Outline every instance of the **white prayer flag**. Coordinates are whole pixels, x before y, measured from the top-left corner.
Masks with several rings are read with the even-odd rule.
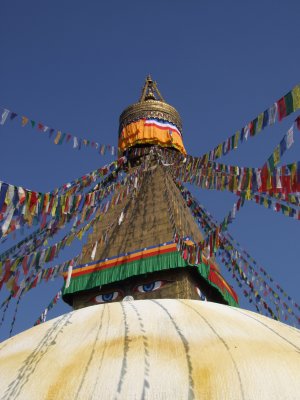
[[[91,259],[94,260],[96,255],[97,245],[98,245],[98,241],[97,241],[94,246],[91,254]]]
[[[257,169],[255,169],[256,174],[256,178],[258,189],[260,188],[262,184],[261,177],[261,171]]]
[[[8,229],[10,225],[14,212],[15,209],[12,203],[11,204],[8,208],[8,212],[6,212],[6,216],[5,221],[2,226],[2,235],[5,236]]]
[[[280,178],[280,168],[277,168],[276,173],[276,188],[281,189],[282,187],[281,181]]]
[[[122,225],[120,224],[123,222],[124,218],[124,212],[122,211],[118,221],[118,225]]]
[[[4,125],[5,122],[8,116],[10,111],[8,109],[4,109],[4,111],[2,113],[1,118],[0,125]]]
[[[73,139],[73,148],[77,148],[78,146],[78,142],[77,137],[74,136]]]
[[[245,140],[247,140],[249,135],[250,131],[249,125],[246,125],[244,128],[244,136]]]
[[[277,103],[274,103],[268,110],[269,116],[268,125],[270,125],[274,124],[276,119],[277,111],[278,108]]]
[[[293,126],[288,130],[287,135],[287,149],[288,149],[293,145],[294,141],[294,135]]]
[[[70,266],[69,264],[68,271],[66,282],[65,288],[68,288],[70,285],[71,278],[73,269],[73,265],[71,264]]]

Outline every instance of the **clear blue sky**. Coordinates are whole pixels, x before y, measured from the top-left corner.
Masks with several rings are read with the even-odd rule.
[[[118,116],[125,107],[138,99],[146,75],[150,72],[157,82],[165,99],[177,108],[182,117],[184,125],[184,141],[189,154],[200,155],[230,136],[300,82],[299,23],[300,1],[256,0],[250,2],[232,1],[144,1],[57,1],[45,2],[29,0],[4,2],[1,6],[0,19],[0,105],[53,127],[103,143],[117,144]],[[113,160],[109,157],[100,157],[92,148],[75,152],[68,145],[56,146],[45,136],[29,128],[21,128],[20,123],[9,122],[0,128],[1,155],[0,160],[0,180],[40,191],[47,191]],[[229,230],[259,263],[277,279],[290,295],[299,303],[299,245],[300,223],[255,204],[246,204]],[[222,159],[226,163],[257,167],[264,163],[294,120],[294,114],[240,147],[238,151]],[[24,298],[18,314],[15,332],[30,327],[63,283],[59,280],[33,290]],[[233,194],[199,191],[194,191],[200,201],[221,221],[231,207],[234,200]],[[283,160],[283,164],[300,159],[299,132],[295,132],[296,143]],[[48,317],[68,311],[69,307],[60,303]],[[61,260],[65,260],[79,249],[78,245],[62,254]],[[7,336],[9,317],[0,338]],[[243,307],[248,307],[247,302],[242,302]]]

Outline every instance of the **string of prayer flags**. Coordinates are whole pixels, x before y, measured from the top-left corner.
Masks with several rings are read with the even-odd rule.
[[[9,249],[0,255],[0,261],[6,259],[6,258],[17,257],[36,251],[40,247],[45,244],[46,240],[52,237],[61,229],[65,226],[65,222],[70,222],[75,216],[75,221],[71,230],[73,231],[80,223],[90,217],[92,208],[84,211],[86,211],[85,218],[80,217],[81,213],[79,209],[70,214],[63,214],[62,218],[51,220],[44,227],[39,229],[14,246]],[[121,187],[127,184],[127,183],[131,178],[130,174],[125,177],[122,181],[118,182],[111,179],[112,173],[107,177],[107,181],[102,181],[97,187],[98,191],[102,186],[102,195],[98,199],[96,204],[94,201],[93,207],[97,207],[98,201],[102,200],[106,197],[111,194],[113,190],[117,190]]]
[[[267,167],[272,173],[273,169],[277,166],[285,152],[291,148],[294,142],[294,125],[296,121],[293,124],[288,130],[280,142],[275,148],[273,152],[264,165],[263,168]]]
[[[300,162],[296,162],[291,164],[285,165],[272,171],[265,165],[264,168],[251,168],[230,166],[224,169],[222,164],[217,165],[215,170],[214,165],[207,164],[204,168],[193,167],[193,161],[190,157],[190,162],[187,167],[183,166],[171,166],[170,171],[175,178],[183,182],[187,182],[208,190],[214,190],[229,191],[240,196],[245,196],[248,201],[252,195],[258,192],[267,194],[280,193],[291,194],[300,192]],[[218,171],[218,165],[220,168]]]
[[[240,144],[248,140],[249,137],[253,137],[267,127],[274,124],[277,116],[279,122],[286,117],[300,108],[300,85],[298,84],[290,91],[286,95],[282,97],[267,109],[247,124],[233,135],[218,145],[212,150],[201,156],[201,163],[203,164],[217,159],[228,154],[231,150],[236,150]]]
[[[40,316],[36,321],[34,324],[34,326],[41,324],[39,323],[44,323],[46,320],[48,312],[55,306],[61,297],[62,295],[62,290],[60,290],[54,297],[45,309]]]
[[[272,283],[287,300],[290,304],[292,308],[296,308],[299,312],[300,311],[300,307],[285,291],[267,272],[262,266],[258,264],[252,256],[243,248],[239,242],[237,242],[227,231],[226,235],[230,240],[232,242],[237,246],[239,247],[239,252],[245,255],[249,261],[250,262],[251,262],[255,269],[262,273],[264,277],[266,277],[269,281],[271,285]],[[279,296],[274,290],[274,296],[279,299]],[[246,260],[245,259],[246,264],[248,264]],[[271,287],[270,290],[272,290]]]
[[[253,295],[255,299],[256,303],[261,303],[264,308],[273,319],[277,320],[279,319],[274,311],[261,295],[255,289],[253,284],[248,278],[244,271],[239,267],[236,261],[230,257],[229,256],[229,261],[232,266],[233,270],[233,272],[237,272],[238,273],[240,278],[239,281],[239,286],[242,287],[244,283],[248,288],[249,288]],[[228,269],[230,271],[228,267],[228,263],[224,263]],[[261,309],[260,312],[261,314]]]
[[[296,323],[298,326],[300,323],[300,318],[293,312],[292,307],[287,305],[280,297],[276,291],[268,284],[267,284],[262,276],[251,266],[234,246],[226,239],[224,247],[226,253],[231,263],[236,271],[238,271],[241,277],[247,284],[253,292],[255,298],[259,300],[262,299],[264,300],[264,308],[266,308],[266,304],[270,305],[269,302],[272,302],[276,309],[277,313],[277,319],[282,320],[281,315],[284,315],[284,320],[286,321],[291,317]],[[287,310],[287,315],[283,310],[283,309]]]
[[[8,234],[26,225],[32,226],[33,223],[41,223],[43,225],[47,217],[54,218],[64,218],[68,214],[74,214],[78,209],[81,210],[84,206],[88,205],[92,202],[98,200],[102,193],[101,189],[95,190],[86,194],[75,194],[69,190],[63,194],[58,194],[59,190],[54,192],[43,193],[30,191],[21,187],[10,185],[4,182],[0,182],[0,237],[4,237]],[[124,165],[117,162],[110,163],[111,177],[116,177],[118,171],[119,165]],[[98,174],[101,169],[102,177],[110,171],[102,168],[97,170]],[[80,182],[87,182],[85,178]],[[101,188],[101,183],[97,186]],[[95,181],[95,177],[91,180]]]
[[[107,213],[109,209],[124,201],[125,198],[131,193],[135,193],[137,189],[137,178],[142,171],[144,170],[142,165],[140,168],[124,178],[123,184],[118,184],[112,185],[116,190],[116,191],[107,202],[107,203],[99,207],[95,202],[93,206],[95,207],[94,211],[98,211],[96,216],[91,221],[81,228],[77,229],[72,229],[65,235],[63,239],[51,246],[49,246],[41,250],[18,257],[15,259],[6,259],[0,262],[0,289],[5,284],[7,289],[14,293],[14,298],[21,286],[18,286],[19,272],[18,266],[22,265],[24,275],[27,275],[29,270],[40,268],[46,263],[50,262],[57,257],[60,251],[64,249],[67,244],[69,247],[75,238],[82,240],[82,238],[95,224],[103,218],[103,214]],[[90,217],[91,213],[85,213],[86,218]],[[40,279],[37,275],[37,280],[43,279],[42,275]],[[2,266],[4,266],[4,270],[1,272]],[[30,284],[34,287],[33,283]],[[82,221],[78,221],[80,224]]]
[[[298,220],[300,220],[300,210],[285,204],[282,204],[277,201],[276,201],[268,196],[255,194],[251,194],[250,196],[250,200],[254,201],[255,203],[263,206],[268,209],[270,209],[278,213],[282,213],[284,215],[292,218]]]
[[[281,319],[281,316],[276,315],[273,310],[268,304],[265,297],[271,295],[270,301],[275,304],[275,308],[279,310],[282,315],[282,306],[281,311],[279,306],[282,305],[288,312],[283,314],[286,321],[291,316],[295,319],[298,325],[300,325],[300,318],[293,312],[292,307],[281,301],[279,301],[280,297],[276,291],[269,286],[259,274],[259,273],[252,268],[242,255],[229,241],[226,237],[227,233],[223,231],[219,231],[219,241],[216,247],[214,243],[209,243],[212,249],[214,245],[214,252],[216,249],[220,251],[226,250],[230,257],[234,269],[238,268],[238,273],[240,274],[241,282],[244,282],[249,287],[256,302],[261,303],[264,309],[270,314],[272,318]],[[189,194],[187,197],[185,189],[182,185],[180,188],[183,196],[197,221],[200,222],[201,226],[208,227],[208,232],[210,232],[217,229],[218,225],[213,219],[213,217]],[[196,245],[195,249],[190,248],[189,250],[185,249],[186,257],[191,257],[192,252],[199,260],[202,253],[205,249],[198,246],[199,250]],[[253,274],[250,280],[245,274],[248,270]],[[242,261],[246,272],[237,264]],[[206,256],[211,257],[213,254],[209,248],[209,255],[206,251]],[[258,290],[254,289],[253,282],[257,285]],[[263,292],[263,296],[258,293]],[[290,296],[287,297],[291,300]]]
[[[116,155],[117,147],[109,144],[101,144],[97,142],[88,139],[75,136],[50,127],[41,122],[37,122],[25,116],[20,116],[16,113],[5,108],[2,108],[2,111],[0,111],[0,125],[4,125],[8,118],[12,121],[13,120],[20,119],[20,123],[22,128],[28,125],[29,121],[32,128],[36,128],[40,133],[49,133],[48,137],[52,140],[54,138],[53,142],[55,145],[59,145],[71,143],[73,149],[81,150],[82,147],[90,147],[98,152],[98,154],[103,155],[108,154],[113,156]]]

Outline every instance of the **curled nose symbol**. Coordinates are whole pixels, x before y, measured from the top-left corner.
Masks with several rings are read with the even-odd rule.
[[[124,297],[122,301],[124,302],[129,301],[134,301],[134,300],[133,296],[130,296],[128,295]]]

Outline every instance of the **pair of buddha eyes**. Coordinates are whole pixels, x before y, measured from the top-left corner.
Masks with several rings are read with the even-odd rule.
[[[157,280],[159,281],[155,281],[136,286],[133,290],[133,292],[143,293],[147,293],[152,292],[159,289],[167,283],[169,282],[165,281]],[[117,290],[96,296],[93,300],[97,303],[102,303],[111,302],[115,300],[121,295],[123,295],[122,291],[121,290]]]

